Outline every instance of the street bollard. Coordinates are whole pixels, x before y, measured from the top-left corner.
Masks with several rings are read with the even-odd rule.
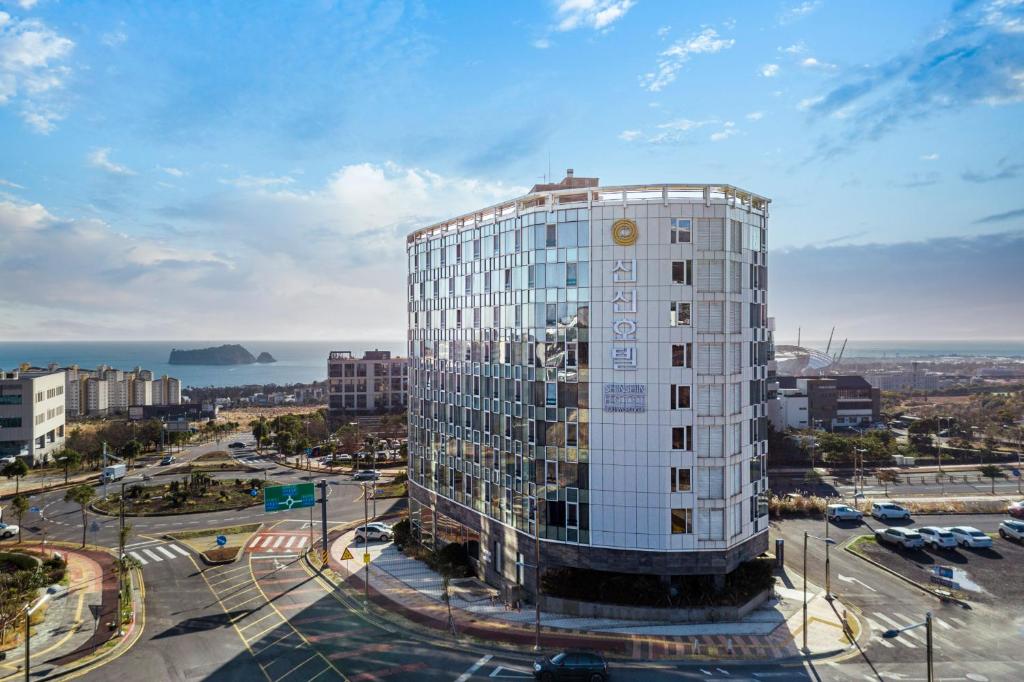
[[[775,545],[776,567],[781,569],[784,565],[784,539],[777,537]]]
[[[734,654],[732,639],[730,636],[728,639],[727,637],[727,651],[730,656]]]

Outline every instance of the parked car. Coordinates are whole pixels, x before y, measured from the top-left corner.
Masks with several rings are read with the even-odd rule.
[[[1024,522],[1011,519],[1006,519],[1000,523],[998,531],[1000,536],[1004,539],[1020,541],[1024,541]]]
[[[954,536],[958,545],[963,547],[980,548],[985,548],[992,547],[993,543],[991,537],[976,528],[967,526],[956,526],[948,529]]]
[[[881,543],[897,545],[907,549],[919,549],[924,547],[924,539],[919,533],[911,529],[899,528],[886,528],[875,531],[876,539]]]
[[[581,680],[587,682],[603,682],[608,679],[608,668],[607,663],[601,655],[593,652],[573,651],[562,651],[551,656],[536,659],[533,666],[534,678],[543,682],[554,682],[564,680]]]
[[[171,464],[175,462],[175,457],[170,455],[161,458],[159,465],[166,466]]]
[[[379,479],[379,473],[374,470],[360,470],[355,473],[352,478],[353,480],[362,481],[374,481]]]
[[[957,540],[948,529],[939,527],[929,526],[916,529],[924,541],[925,545],[938,549],[952,548],[957,546]]]
[[[895,503],[883,502],[876,502],[872,504],[871,516],[879,520],[892,519],[910,519],[910,512],[905,508]]]
[[[355,542],[364,542],[378,540],[386,542],[390,540],[392,536],[392,529],[386,524],[374,522],[363,526],[358,527],[355,532]]]
[[[1024,519],[1024,499],[1010,504],[1007,511],[1011,517],[1017,518]]]
[[[243,448],[247,447],[245,443],[241,441],[236,441],[229,444],[228,447],[234,449]]]
[[[13,456],[7,456],[0,458],[0,466],[5,466],[11,464],[15,462],[17,458]]]
[[[352,462],[352,455],[345,453],[338,453],[335,458],[339,461]]]
[[[827,517],[829,521],[848,520],[861,521],[863,516],[861,512],[844,504],[831,504],[827,506]]]
[[[17,525],[0,523],[0,539],[4,539],[12,537],[18,534],[19,528]]]

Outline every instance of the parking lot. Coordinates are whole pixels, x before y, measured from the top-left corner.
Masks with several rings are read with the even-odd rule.
[[[952,570],[952,580],[960,586],[956,593],[969,601],[1008,606],[1024,605],[1024,569],[1024,544],[997,537],[988,526],[980,529],[994,535],[992,548],[967,548],[961,547],[942,549],[927,547],[920,549],[907,549],[894,545],[863,541],[857,548],[868,557],[912,580],[939,588],[944,587],[931,581],[937,567],[945,567]],[[916,523],[892,522],[888,525],[912,528],[929,525],[928,517],[921,517]],[[868,519],[876,529],[885,528],[887,524]]]

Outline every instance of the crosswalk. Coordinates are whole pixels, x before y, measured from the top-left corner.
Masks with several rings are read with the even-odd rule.
[[[247,546],[247,551],[265,553],[286,553],[291,554],[304,551],[309,541],[309,533],[283,532],[267,532],[258,534]]]
[[[889,639],[883,638],[882,634],[888,630],[897,630],[923,621],[923,617],[913,617],[901,612],[872,612],[866,619],[872,631],[872,642],[887,648],[906,648],[913,649],[926,646],[926,633],[924,626],[900,632],[899,636]],[[945,634],[957,629],[966,629],[969,624],[957,617],[944,615],[941,617],[933,616],[933,648],[940,650],[944,648],[957,648],[954,640],[945,638]]]
[[[143,567],[151,563],[156,563],[191,556],[187,550],[174,543],[166,543],[150,542],[148,543],[137,543],[133,545],[126,545],[126,554],[137,561]]]

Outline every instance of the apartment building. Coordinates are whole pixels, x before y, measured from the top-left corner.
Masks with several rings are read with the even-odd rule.
[[[361,358],[356,358],[351,351],[331,351],[328,360],[328,390],[329,412],[332,419],[352,414],[369,413],[397,412],[406,409],[408,402],[408,358],[392,357],[390,351],[374,350],[365,352]]]
[[[465,542],[482,578],[494,585],[533,593],[534,536],[539,536],[541,565],[675,576],[689,574],[723,576],[768,548],[767,506],[764,499],[767,444],[766,380],[769,354],[765,246],[769,199],[728,185],[668,184],[601,187],[597,179],[576,177],[570,169],[564,181],[535,187],[527,195],[417,230],[407,237],[408,270],[410,507],[413,527],[423,543]]]
[[[14,456],[24,458],[29,465],[42,464],[52,459],[63,446],[65,438],[65,379],[63,371],[37,368],[29,368],[24,370],[0,371],[0,456]]]
[[[179,379],[164,376],[154,381],[152,371],[137,367],[128,371],[116,369],[106,365],[100,365],[94,370],[80,368],[77,364],[64,368],[66,379],[65,389],[67,413],[69,418],[115,414],[127,414],[130,407],[153,405],[175,405],[181,403],[181,388]]]

